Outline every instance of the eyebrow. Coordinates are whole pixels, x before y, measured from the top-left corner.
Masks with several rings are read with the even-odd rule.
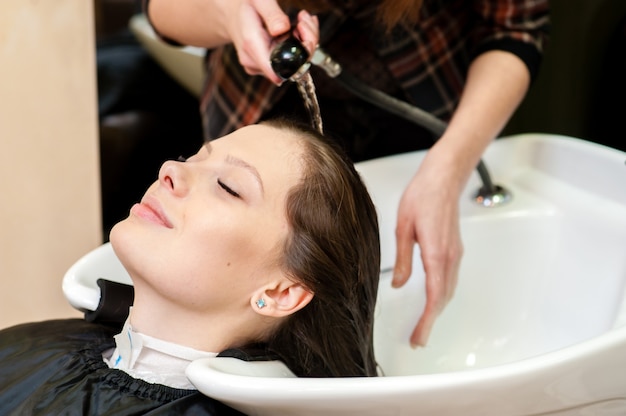
[[[264,193],[264,189],[263,182],[259,173],[258,170],[247,162],[241,159],[228,154],[226,157],[226,162],[231,165],[242,168],[251,173],[254,178],[259,186],[262,194]],[[211,154],[212,148],[210,142],[206,142],[205,146],[209,154]]]

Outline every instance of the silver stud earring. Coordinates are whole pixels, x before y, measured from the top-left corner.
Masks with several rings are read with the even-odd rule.
[[[261,309],[268,305],[267,304],[263,298],[261,298],[256,301],[257,308]]]

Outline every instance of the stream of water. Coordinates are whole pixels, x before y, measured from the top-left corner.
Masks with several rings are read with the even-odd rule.
[[[315,86],[310,72],[307,72],[301,77],[296,82],[298,90],[303,99],[306,110],[307,109],[310,119],[312,127],[321,134],[323,134],[323,126],[320,109],[315,90]]]

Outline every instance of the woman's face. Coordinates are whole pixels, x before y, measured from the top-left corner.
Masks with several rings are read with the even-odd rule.
[[[286,194],[301,178],[302,147],[291,133],[270,126],[252,125],[207,144],[185,162],[167,161],[160,169],[158,179],[146,192],[141,202],[131,208],[129,217],[115,226],[111,233],[110,240],[116,253],[132,277],[137,291],[146,290],[166,300],[197,311],[224,310],[224,306],[249,305],[254,290],[277,271],[276,261],[289,231],[285,210]]]

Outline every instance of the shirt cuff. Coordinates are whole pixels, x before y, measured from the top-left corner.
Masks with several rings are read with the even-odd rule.
[[[501,50],[509,52],[520,58],[524,63],[529,71],[532,83],[536,79],[542,59],[542,55],[534,45],[514,39],[507,38],[488,41],[478,47],[474,54],[474,58],[483,53],[492,50]]]

